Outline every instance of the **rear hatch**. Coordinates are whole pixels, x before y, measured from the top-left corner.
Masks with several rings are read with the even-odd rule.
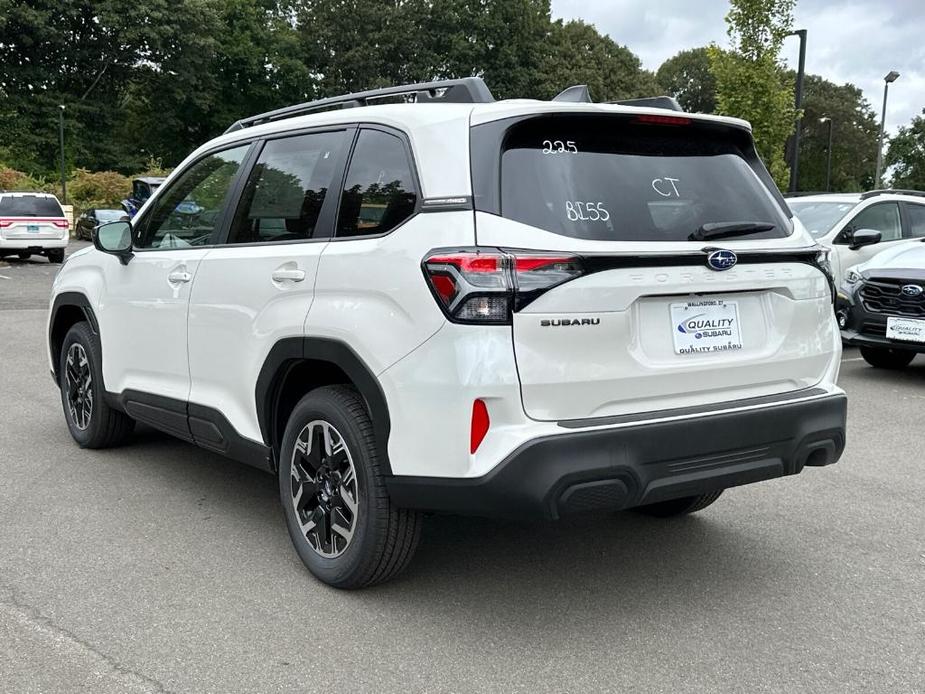
[[[69,224],[59,203],[54,197],[24,194],[0,194],[0,238],[15,240],[61,239],[68,230]]]
[[[541,420],[585,420],[768,396],[811,388],[823,379],[838,355],[828,276],[821,269],[819,250],[802,230],[796,234],[787,207],[757,156],[747,127],[666,114],[537,113],[472,126],[473,175],[478,253],[500,253],[513,268],[511,325],[524,408],[529,417]]]

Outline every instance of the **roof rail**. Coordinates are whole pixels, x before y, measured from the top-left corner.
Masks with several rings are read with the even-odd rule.
[[[876,189],[861,193],[861,199],[863,200],[880,195],[887,194],[897,194],[921,197],[925,197],[925,191],[912,190],[908,189]]]
[[[238,120],[225,131],[227,133],[264,123],[298,116],[321,110],[336,108],[350,108],[370,105],[370,101],[398,96],[408,96],[416,103],[433,102],[456,103],[487,103],[495,101],[483,79],[476,77],[463,78],[405,85],[365,91],[298,104]]]
[[[623,100],[612,101],[607,103],[621,105],[666,109],[674,111],[683,112],[682,108],[675,98],[667,96],[655,96],[651,97],[646,97]]]

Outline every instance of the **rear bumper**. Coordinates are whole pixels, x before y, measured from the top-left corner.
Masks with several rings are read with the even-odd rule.
[[[69,240],[67,234],[62,238],[4,238],[0,239],[0,252],[13,251],[27,251],[39,253],[43,250],[59,248],[66,248]]]
[[[608,509],[618,510],[799,473],[805,465],[825,465],[837,462],[844,448],[847,401],[843,393],[799,401],[675,420],[559,434],[531,441],[517,449],[487,475],[472,479],[396,476],[388,480],[389,491],[395,504],[408,508],[493,517],[554,519],[571,512]]]

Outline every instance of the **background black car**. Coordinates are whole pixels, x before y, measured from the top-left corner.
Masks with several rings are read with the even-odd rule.
[[[81,239],[92,240],[92,230],[99,225],[124,219],[127,215],[122,209],[88,209],[81,214],[75,221],[75,235],[77,239]]]

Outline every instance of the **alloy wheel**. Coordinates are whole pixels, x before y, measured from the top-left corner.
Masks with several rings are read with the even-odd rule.
[[[67,354],[65,373],[65,387],[68,410],[73,423],[79,430],[84,431],[89,427],[91,419],[93,406],[92,373],[89,361],[84,347],[76,342],[70,345]]]
[[[333,558],[342,554],[350,544],[356,531],[359,506],[359,487],[353,460],[343,438],[333,425],[323,420],[313,420],[303,428],[296,440],[291,460],[291,500],[302,535],[315,552],[324,558]]]

